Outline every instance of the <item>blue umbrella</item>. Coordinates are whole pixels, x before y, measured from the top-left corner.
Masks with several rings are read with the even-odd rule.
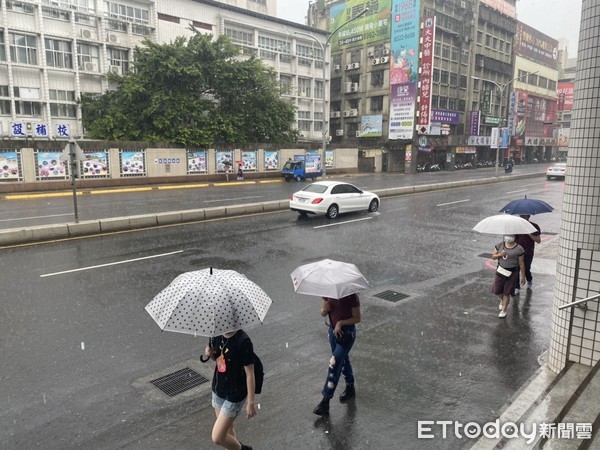
[[[525,195],[525,198],[512,201],[502,208],[500,211],[512,215],[531,215],[552,212],[554,208],[544,201],[536,199],[528,199]]]

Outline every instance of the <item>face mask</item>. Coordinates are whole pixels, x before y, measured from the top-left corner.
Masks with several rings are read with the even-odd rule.
[[[515,242],[515,238],[512,236],[504,236],[504,241],[507,243],[511,243]]]

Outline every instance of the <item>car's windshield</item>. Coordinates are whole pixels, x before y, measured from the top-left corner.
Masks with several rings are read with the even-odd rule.
[[[303,191],[307,192],[320,193],[320,194],[325,192],[326,191],[328,187],[326,185],[316,184],[311,184],[304,188]]]

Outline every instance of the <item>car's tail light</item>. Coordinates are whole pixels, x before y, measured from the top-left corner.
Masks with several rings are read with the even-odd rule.
[[[321,198],[317,198],[313,200],[312,200],[311,204],[318,204],[320,203],[325,199]]]
[[[294,199],[294,197],[293,193],[290,197],[290,200],[293,201]]]

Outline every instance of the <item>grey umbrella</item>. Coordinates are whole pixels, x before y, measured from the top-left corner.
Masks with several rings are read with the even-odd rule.
[[[260,287],[240,273],[230,270],[222,270],[210,268],[181,274],[177,277],[150,302],[145,308],[162,330],[212,337],[231,331],[261,323],[264,319],[272,301]]]

